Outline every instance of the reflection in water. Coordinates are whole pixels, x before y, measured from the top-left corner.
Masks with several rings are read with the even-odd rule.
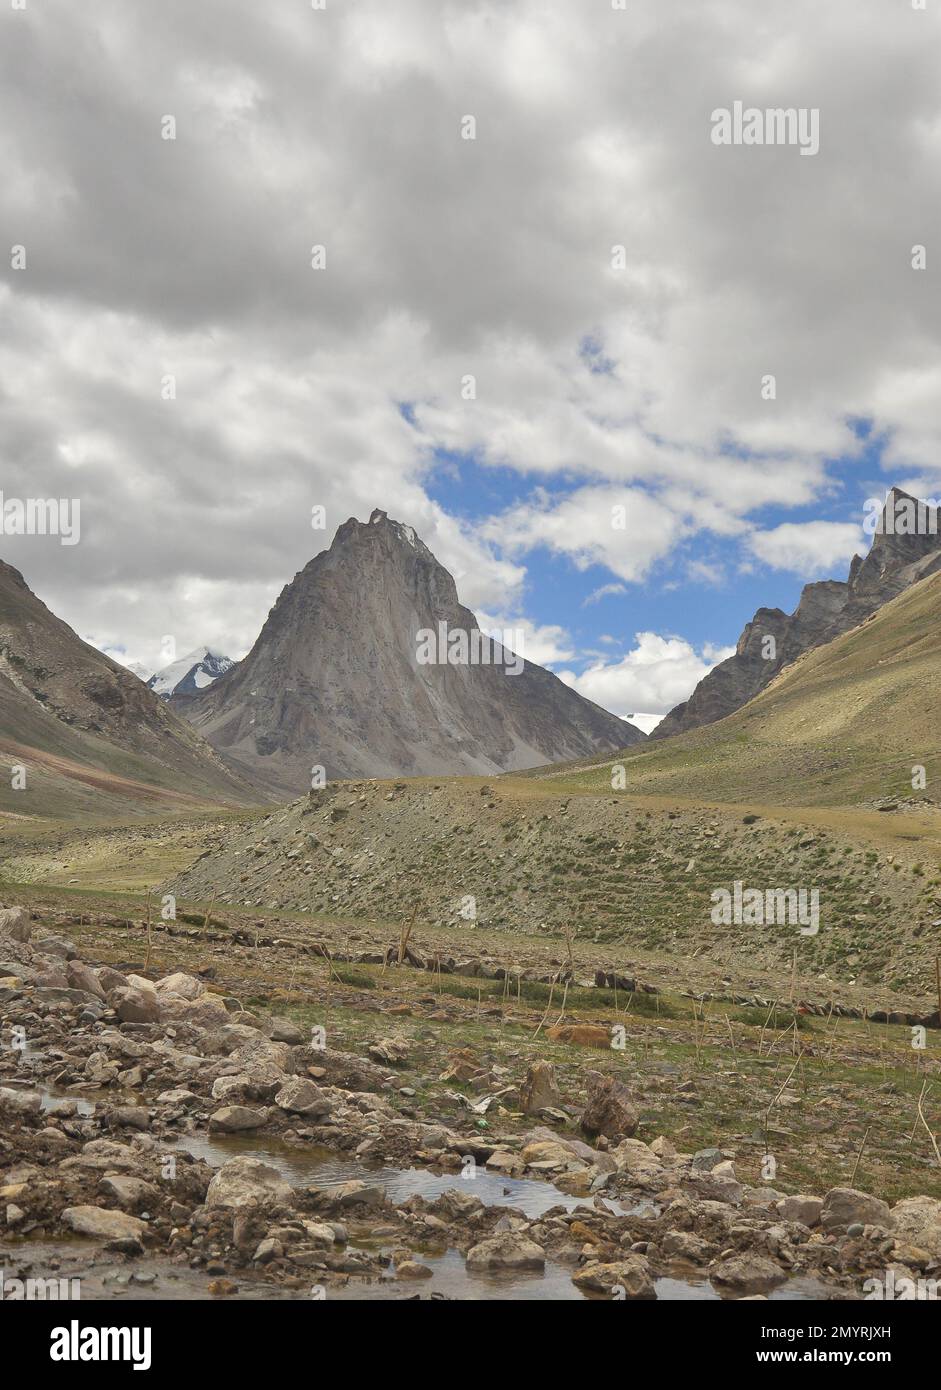
[[[533,1220],[553,1208],[572,1211],[598,1204],[619,1213],[656,1217],[660,1209],[646,1197],[632,1208],[601,1197],[589,1199],[568,1196],[546,1182],[495,1175],[478,1166],[473,1178],[462,1178],[459,1172],[437,1173],[424,1169],[370,1166],[354,1158],[319,1146],[298,1147],[260,1136],[213,1137],[202,1135],[183,1135],[175,1143],[214,1168],[244,1153],[274,1166],[293,1186],[315,1186],[327,1189],[357,1179],[381,1186],[395,1205],[417,1194],[431,1201],[446,1192],[459,1191],[479,1197],[486,1205],[513,1207]],[[386,1278],[377,1281],[353,1280],[346,1286],[328,1288],[330,1301],[443,1297],[456,1300],[583,1301],[607,1296],[582,1294],[571,1281],[571,1270],[547,1259],[544,1273],[532,1271],[481,1274],[468,1271],[462,1253],[452,1248],[441,1254],[420,1256],[433,1274],[416,1286]],[[112,1286],[108,1279],[90,1297],[205,1297],[202,1276],[168,1271],[168,1279],[158,1280],[152,1292]],[[705,1278],[661,1278],[655,1282],[660,1300],[718,1300],[718,1296]],[[28,1088],[41,1094],[43,1112],[54,1113],[71,1104],[83,1116],[94,1110],[92,1101],[68,1090],[41,1085]],[[815,1299],[826,1295],[823,1287],[808,1279],[791,1281],[768,1294],[772,1300]],[[257,1284],[254,1290],[242,1287],[240,1297],[297,1298],[297,1294]]]
[[[459,1172],[440,1173],[414,1168],[400,1169],[369,1165],[349,1156],[316,1146],[300,1148],[261,1137],[222,1137],[180,1136],[179,1145],[215,1167],[240,1154],[248,1154],[270,1164],[295,1186],[313,1185],[327,1189],[357,1179],[382,1187],[394,1204],[399,1204],[415,1194],[433,1200],[444,1193],[455,1190],[480,1198],[486,1205],[511,1206],[533,1219],[554,1207],[569,1211],[592,1205],[592,1199],[578,1198],[563,1194],[550,1184],[536,1180],[514,1179],[490,1173],[478,1165],[474,1178],[462,1178]]]

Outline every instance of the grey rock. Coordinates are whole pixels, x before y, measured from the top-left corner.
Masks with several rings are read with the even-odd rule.
[[[66,1226],[77,1234],[109,1241],[130,1239],[139,1240],[147,1230],[146,1223],[126,1213],[87,1205],[66,1208],[61,1214],[61,1220]]]

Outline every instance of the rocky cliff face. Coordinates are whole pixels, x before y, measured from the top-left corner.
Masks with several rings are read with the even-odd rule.
[[[315,557],[281,593],[249,655],[206,690],[179,707],[211,743],[266,788],[288,795],[310,789],[312,767],[324,767],[328,777],[384,777],[400,775],[487,774],[609,752],[644,739],[640,730],[579,696],[551,673],[483,641],[475,615],[460,604],[454,580],[412,530],[376,510],[367,525],[351,519],[339,528],[330,549]],[[442,660],[441,631],[449,633],[454,664]],[[463,660],[460,633],[470,645]]]
[[[941,526],[935,513],[921,533],[899,534],[897,530],[902,510],[916,501],[898,489],[891,489],[867,556],[853,558],[847,582],[827,581],[806,585],[793,615],[778,609],[759,609],[738,640],[735,654],[706,674],[687,701],[673,708],[650,737],[660,739],[721,720],[752,699],[783,669],[805,651],[829,641],[858,625],[896,595],[941,567]],[[767,637],[774,638],[774,657],[767,657]]]

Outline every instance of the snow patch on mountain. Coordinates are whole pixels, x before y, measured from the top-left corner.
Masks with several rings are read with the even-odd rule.
[[[196,649],[174,661],[152,676],[147,682],[148,686],[162,698],[167,699],[174,695],[194,694],[208,687],[235,664],[231,658],[209,647]]]

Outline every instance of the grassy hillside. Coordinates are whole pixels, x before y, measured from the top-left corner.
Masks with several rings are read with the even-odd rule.
[[[246,805],[263,799],[229,769],[219,755],[135,676],[86,643],[34,595],[18,571],[0,561],[0,812],[16,817],[92,819],[153,815],[220,804]],[[25,768],[25,785],[15,785],[14,768]]]
[[[611,767],[618,762],[625,767],[627,791],[700,798],[710,802],[822,806],[852,806],[888,799],[916,797],[927,805],[941,801],[941,574],[928,578],[888,604],[859,628],[799,659],[748,705],[719,723],[594,764],[562,769],[543,769],[536,775],[553,779],[559,789],[602,790],[611,788]],[[912,790],[913,768],[919,764],[927,770],[925,791]]]

